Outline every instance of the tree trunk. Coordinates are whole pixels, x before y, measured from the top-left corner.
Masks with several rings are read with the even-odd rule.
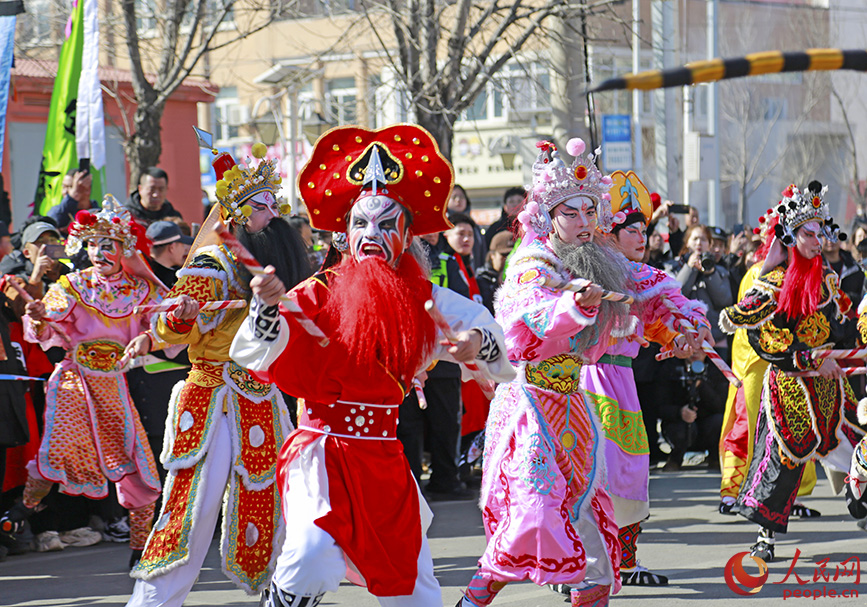
[[[161,154],[161,120],[164,110],[164,104],[158,105],[145,102],[139,104],[134,114],[134,132],[124,143],[124,149],[129,167],[130,175],[129,190],[134,190],[139,182],[141,176],[148,168],[158,165]]]
[[[454,131],[454,125],[452,121],[442,113],[434,113],[426,112],[416,106],[416,111],[418,124],[427,130],[432,135],[439,145],[440,153],[451,163],[451,159]]]

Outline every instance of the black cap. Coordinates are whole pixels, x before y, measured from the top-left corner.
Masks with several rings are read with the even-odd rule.
[[[179,241],[183,244],[188,245],[192,245],[194,240],[191,236],[187,236],[183,234],[179,226],[175,223],[167,221],[158,221],[151,224],[147,229],[146,234],[154,246],[158,246],[170,244]]]
[[[711,238],[718,240],[723,240],[727,239],[728,235],[726,231],[719,227],[710,227],[709,229],[711,234]]]

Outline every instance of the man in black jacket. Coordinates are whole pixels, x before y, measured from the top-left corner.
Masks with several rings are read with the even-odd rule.
[[[146,227],[154,222],[172,217],[183,217],[166,198],[168,183],[168,176],[165,171],[156,167],[150,167],[142,174],[136,191],[132,192],[125,205],[137,222]]]

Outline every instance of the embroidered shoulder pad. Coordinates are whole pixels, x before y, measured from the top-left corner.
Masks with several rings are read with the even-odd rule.
[[[775,297],[771,294],[759,288],[754,288],[749,290],[741,301],[724,309],[720,315],[719,326],[726,334],[732,334],[738,329],[743,328],[750,329],[758,327],[772,318],[776,310],[777,305]]]
[[[216,258],[208,254],[200,253],[193,260],[189,265],[188,268],[207,269],[226,272],[225,270]]]

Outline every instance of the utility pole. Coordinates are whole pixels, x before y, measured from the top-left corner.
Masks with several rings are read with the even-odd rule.
[[[633,153],[633,169],[638,175],[642,176],[643,159],[641,117],[641,91],[634,89],[632,93]],[[641,0],[632,0],[632,65],[633,73],[641,72],[640,51],[640,6]]]
[[[721,204],[720,169],[720,158],[718,105],[718,84],[714,82],[708,85],[708,102],[707,106],[708,126],[708,135],[712,138],[714,151],[712,161],[712,178],[708,188],[708,222],[714,226],[720,226],[722,221]],[[707,19],[707,52],[708,60],[717,57],[719,53],[718,48],[717,26],[718,20],[718,0],[707,0],[706,11]]]
[[[655,142],[656,176],[657,190],[663,200],[677,198],[678,192],[676,154],[679,148],[677,134],[677,126],[674,114],[676,110],[676,90],[669,88],[654,91]],[[673,66],[674,54],[674,0],[652,0],[651,8],[652,14],[653,68],[661,70]]]

